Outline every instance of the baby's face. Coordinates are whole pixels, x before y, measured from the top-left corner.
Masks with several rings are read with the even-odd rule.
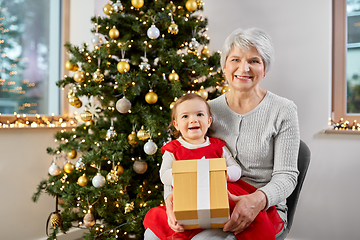
[[[200,144],[205,142],[205,136],[209,127],[211,123],[212,119],[209,114],[207,108],[206,103],[205,103],[199,99],[193,99],[182,102],[178,105],[176,111],[176,117],[174,121],[174,125],[177,130],[181,132],[182,138],[186,141],[193,144]]]

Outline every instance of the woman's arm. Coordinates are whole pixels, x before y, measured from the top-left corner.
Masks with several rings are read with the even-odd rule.
[[[277,134],[274,138],[274,164],[271,181],[263,187],[259,188],[266,195],[268,202],[267,208],[278,204],[286,199],[292,193],[296,186],[298,174],[297,163],[299,146],[300,142],[300,137],[296,105],[293,103],[283,107],[279,113],[277,125],[280,126]]]
[[[267,199],[264,193],[260,191],[256,191],[253,193],[248,195],[236,196],[229,193],[229,200],[234,202],[236,205],[231,216],[229,221],[224,225],[223,231],[234,232],[235,235],[242,232],[244,230],[251,224],[259,213],[261,211],[266,207],[267,203]]]

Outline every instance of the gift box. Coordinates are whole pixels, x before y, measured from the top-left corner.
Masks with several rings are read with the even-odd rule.
[[[203,158],[198,160],[187,160],[173,161],[172,171],[173,177],[173,210],[178,224],[183,225],[185,229],[208,228],[223,228],[224,224],[229,220],[229,203],[227,191],[226,170],[226,163],[224,158],[219,158],[207,159]]]

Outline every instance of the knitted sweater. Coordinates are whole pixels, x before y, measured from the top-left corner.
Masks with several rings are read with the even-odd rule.
[[[276,205],[281,217],[286,221],[286,199],[292,192],[296,186],[298,173],[297,162],[300,138],[296,105],[291,101],[267,91],[267,93],[258,106],[251,111],[245,114],[239,114],[231,110],[227,104],[226,99],[224,94],[208,102],[214,115],[210,135],[225,141],[228,148],[236,160],[239,162],[242,169],[242,180],[254,186],[265,193],[268,201],[268,207]]]

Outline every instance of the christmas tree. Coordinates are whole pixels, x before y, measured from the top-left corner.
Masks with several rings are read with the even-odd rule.
[[[35,202],[43,191],[56,198],[56,210],[49,216],[51,227],[50,239],[56,239],[56,234],[61,231],[65,232],[74,227],[90,229],[83,239],[124,239],[131,237],[141,239],[144,231],[142,221],[147,211],[151,208],[163,204],[163,187],[159,178],[161,159],[160,147],[173,138],[169,129],[171,106],[180,96],[189,92],[195,92],[206,99],[211,99],[225,91],[219,60],[219,52],[211,54],[207,46],[210,37],[206,36],[207,19],[198,14],[203,8],[203,0],[169,0],[135,0],[123,2],[114,0],[103,7],[106,17],[95,16],[90,20],[94,23],[92,45],[85,43],[80,47],[65,43],[71,59],[64,66],[73,73],[58,82],[58,86],[67,89],[69,104],[78,108],[85,105],[85,110],[81,112],[79,125],[72,131],[59,131],[55,137],[59,145],[55,149],[47,148],[48,153],[54,156],[49,171],[49,178],[41,182],[33,198]],[[84,96],[90,100],[84,104],[79,99]],[[65,161],[63,169],[59,167]]]

